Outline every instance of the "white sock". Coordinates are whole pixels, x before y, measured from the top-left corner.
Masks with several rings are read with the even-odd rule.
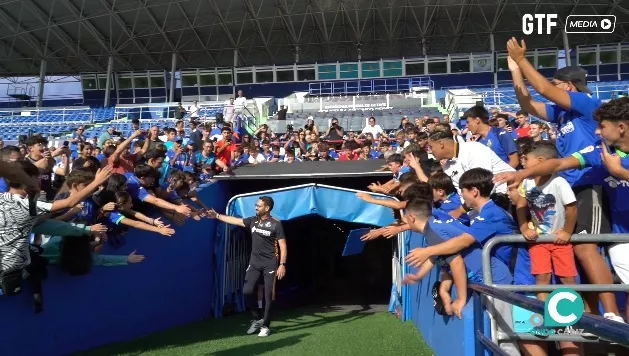
[[[263,302],[262,300],[258,300],[258,307],[261,309],[263,306]]]

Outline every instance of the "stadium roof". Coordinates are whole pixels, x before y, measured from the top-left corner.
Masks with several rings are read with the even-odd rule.
[[[362,60],[393,58],[489,51],[489,33],[494,32],[497,51],[504,50],[508,37],[522,35],[521,20],[523,14],[556,13],[563,20],[570,14],[615,14],[618,20],[614,35],[569,35],[571,45],[620,42],[627,39],[629,11],[625,0],[322,0],[31,0],[0,0],[0,75],[38,75],[40,58],[47,58],[47,74],[75,74],[81,72],[105,72],[110,52],[115,58],[115,71],[142,70],[170,70],[172,52],[177,53],[179,69],[194,68],[231,67],[234,62],[234,48],[238,51],[240,65],[292,64],[297,46],[301,63],[347,61],[357,60],[359,45]],[[530,48],[562,47],[561,34],[549,35],[526,36]]]

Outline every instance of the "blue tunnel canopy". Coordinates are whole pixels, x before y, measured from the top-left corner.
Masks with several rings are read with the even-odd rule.
[[[280,220],[288,220],[304,216],[316,214],[322,217],[332,219],[378,226],[385,226],[395,222],[391,209],[378,205],[367,203],[355,197],[358,191],[344,188],[311,183],[311,184],[302,185],[272,190],[249,193],[235,196],[228,202],[227,211],[232,216],[248,217],[255,215],[255,202],[262,196],[270,196],[274,201],[274,207],[270,215]],[[382,199],[393,200],[393,198],[378,194],[371,194]]]

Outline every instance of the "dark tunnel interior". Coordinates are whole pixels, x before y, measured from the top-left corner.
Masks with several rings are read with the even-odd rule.
[[[392,240],[378,239],[365,244],[365,248],[361,254],[350,256],[342,256],[349,231],[373,226],[324,218],[317,215],[309,215],[285,221],[282,221],[287,238],[288,256],[286,277],[276,283],[275,305],[279,308],[291,308],[297,306],[327,306],[350,305],[388,304],[392,282]],[[385,182],[388,178],[364,176],[333,178],[232,180],[228,181],[228,187],[231,196],[255,192],[313,183],[365,191],[368,185],[376,181]]]

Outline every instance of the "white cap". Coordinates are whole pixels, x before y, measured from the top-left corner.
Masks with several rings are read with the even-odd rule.
[[[307,119],[309,120],[313,120],[314,122],[314,118],[311,114],[310,117],[309,115]]]

